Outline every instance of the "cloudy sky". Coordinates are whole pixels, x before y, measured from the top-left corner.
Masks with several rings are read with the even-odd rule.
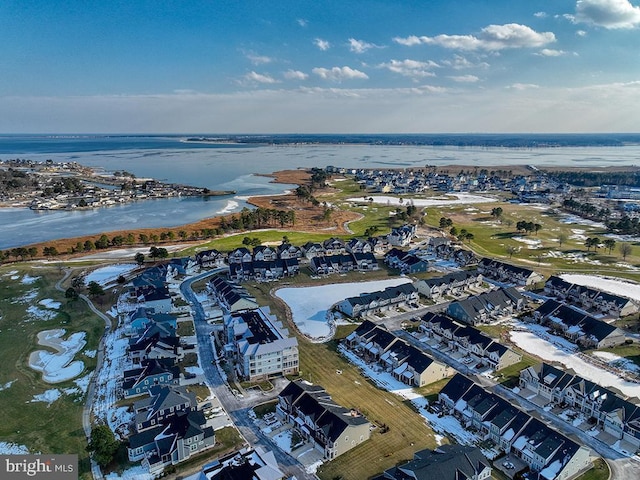
[[[304,0],[184,1],[2,0],[0,10],[0,133],[122,132],[203,133],[294,133],[587,132],[640,132],[640,0],[376,0]]]

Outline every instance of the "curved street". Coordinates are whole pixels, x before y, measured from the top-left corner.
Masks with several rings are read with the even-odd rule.
[[[214,393],[248,444],[252,446],[259,445],[273,452],[280,467],[289,475],[293,475],[300,480],[305,479],[312,480],[317,479],[317,475],[307,473],[301,464],[280,448],[261,432],[249,415],[249,411],[259,403],[263,403],[276,397],[275,393],[265,396],[261,396],[258,400],[242,399],[233,394],[230,388],[221,374],[217,362],[217,356],[211,341],[211,335],[214,330],[213,326],[208,324],[202,307],[191,287],[193,283],[226,270],[226,268],[213,270],[184,281],[180,286],[181,293],[191,306],[198,344],[200,365],[203,370],[208,385]]]

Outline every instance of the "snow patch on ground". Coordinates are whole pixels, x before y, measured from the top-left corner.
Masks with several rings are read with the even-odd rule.
[[[362,293],[379,291],[387,287],[399,285],[412,282],[407,278],[397,278],[388,280],[352,283],[344,283],[302,288],[281,288],[275,294],[286,303],[291,310],[294,323],[303,334],[313,339],[329,338],[332,334],[332,329],[328,321],[328,311],[335,303],[350,297],[357,296]]]
[[[538,239],[532,239],[516,236],[511,238],[514,240],[523,243],[527,245],[529,249],[538,249],[542,247],[542,242]]]
[[[609,352],[593,351],[592,355],[600,359],[612,367],[628,371],[636,374],[640,373],[640,366],[628,359],[614,354]]]
[[[46,299],[40,300],[38,303],[46,308],[51,309],[59,309],[61,306],[61,302],[55,301],[53,299],[47,298]]]
[[[21,455],[30,454],[29,450],[26,446],[13,443],[9,442],[0,441],[0,454],[5,455]]]
[[[74,356],[86,345],[85,332],[77,332],[69,336],[67,340],[62,339],[66,332],[64,329],[44,330],[38,334],[38,344],[49,347],[57,351],[56,354],[50,351],[40,350],[32,352],[29,358],[29,366],[33,369],[43,374],[43,380],[48,383],[58,383],[72,379],[81,374],[84,369],[84,363],[78,360],[73,361]]]
[[[6,390],[9,389],[16,380],[12,380],[2,385],[0,385],[0,391]]]
[[[380,204],[390,204],[413,205],[417,207],[444,206],[450,205],[480,203],[488,203],[498,201],[492,197],[457,193],[444,195],[438,197],[422,198],[402,198],[390,196],[371,196],[367,198],[373,199],[373,203]],[[348,201],[356,202],[360,202],[362,198],[349,198]]]
[[[31,304],[26,310],[27,316],[27,321],[46,321],[53,320],[57,316],[57,312],[54,310],[45,310]]]
[[[93,271],[85,277],[85,284],[89,284],[92,280],[103,286],[110,283],[115,282],[120,275],[124,275],[138,267],[138,264],[116,264],[99,268]]]
[[[640,284],[630,282],[619,278],[598,276],[594,275],[574,274],[563,274],[559,276],[564,280],[568,282],[601,290],[617,295],[640,301]]]
[[[103,477],[107,480],[153,480],[154,476],[149,473],[148,469],[141,466],[136,466],[124,471],[120,474],[113,472],[108,474]]]
[[[18,297],[17,297],[10,303],[15,304],[19,304],[17,303],[24,304],[29,303],[33,300],[38,296],[38,290],[36,289],[31,289],[23,294],[22,296]]]
[[[614,374],[587,362],[581,359],[574,354],[561,350],[553,344],[548,341],[543,339],[528,331],[511,331],[511,340],[519,347],[528,352],[532,353],[546,361],[558,362],[578,373],[582,377],[605,387],[614,387],[618,389],[626,395],[640,398],[640,385],[632,382],[626,381]]]
[[[33,277],[27,274],[25,274],[22,279],[21,282],[23,284],[28,285],[32,284],[37,281],[40,277]]]
[[[62,392],[58,389],[50,389],[41,394],[33,396],[31,402],[45,402],[49,406],[58,399],[62,396]]]
[[[118,399],[116,394],[118,381],[122,378],[124,370],[132,368],[132,364],[127,357],[126,353],[128,339],[121,328],[106,334],[104,342],[105,347],[104,360],[95,382],[94,413],[95,417],[107,422],[118,439],[125,440],[129,432],[127,426],[134,414],[127,412],[127,408],[112,408]]]

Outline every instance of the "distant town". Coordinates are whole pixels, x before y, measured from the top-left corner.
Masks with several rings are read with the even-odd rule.
[[[233,194],[233,191],[210,191],[209,189],[163,182],[152,179],[140,179],[126,171],[106,173],[72,162],[54,162],[50,160],[39,162],[22,159],[0,160],[0,204],[15,207],[28,207],[34,210],[67,210],[99,208],[142,200],[183,196],[213,196]]]

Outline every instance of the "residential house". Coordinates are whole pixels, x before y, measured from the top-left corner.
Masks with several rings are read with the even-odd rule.
[[[429,262],[415,255],[396,248],[393,248],[385,254],[384,262],[392,268],[399,269],[401,273],[410,274],[418,273],[427,271],[429,267]]]
[[[355,263],[354,265],[354,269],[360,271],[367,271],[378,270],[379,268],[378,262],[373,253],[369,252],[364,252],[360,253],[356,252],[357,253],[352,253],[353,259]]]
[[[478,270],[485,277],[502,283],[520,286],[530,286],[542,281],[544,277],[530,269],[510,264],[489,258],[483,258],[478,264]]]
[[[355,409],[347,409],[335,403],[323,388],[317,385],[312,385],[300,380],[288,384],[279,395],[276,410],[279,415],[294,426],[296,432],[304,438],[313,442],[316,449],[321,452],[326,460],[332,460],[364,442],[370,438],[371,423]]]
[[[419,293],[429,299],[437,301],[446,296],[454,296],[459,295],[470,289],[479,288],[482,286],[483,279],[481,274],[477,271],[467,270],[463,270],[447,274],[443,276],[424,280],[417,280],[414,284]]]
[[[628,298],[606,292],[593,288],[579,285],[568,282],[557,276],[552,276],[546,281],[544,289],[546,294],[554,297],[562,301],[596,313],[614,317],[622,317],[638,313],[639,309],[638,305],[633,301]]]
[[[410,225],[406,224],[400,227],[393,228],[391,232],[387,236],[389,243],[394,246],[405,246],[409,245],[411,241],[415,236],[417,228],[415,225]]]
[[[548,300],[534,312],[533,318],[541,324],[549,326],[554,333],[559,334],[578,345],[587,348],[605,348],[623,344],[626,340],[625,332],[611,324],[593,317],[584,312],[558,302],[554,300]]]
[[[354,254],[373,253],[373,249],[372,245],[368,241],[356,238],[353,238],[346,243],[346,249],[349,253]]]
[[[124,371],[122,384],[121,388],[124,398],[129,398],[148,393],[150,388],[157,385],[175,386],[179,385],[180,377],[180,369],[176,364],[174,359],[152,359],[150,360],[143,360],[140,367]]]
[[[540,400],[538,404],[555,406],[560,405],[581,413],[585,418],[592,419],[609,437],[613,436],[615,440],[622,440],[640,450],[640,398],[625,398],[611,389],[599,385],[581,377],[571,370],[563,370],[545,363],[541,363],[522,370],[520,374],[520,387],[524,395],[537,395]]]
[[[253,260],[258,261],[263,261],[270,262],[278,259],[277,250],[269,246],[263,245],[259,245],[253,248]]]
[[[367,320],[363,323],[345,339],[345,345],[366,360],[374,360],[386,371],[398,380],[409,385],[420,387],[438,381],[451,375],[454,371],[442,363],[433,360],[430,356],[415,347],[400,339],[384,328]]]
[[[416,452],[412,461],[392,467],[373,480],[414,480],[419,479],[458,480],[482,480],[491,478],[491,463],[485,458],[480,449],[476,447],[452,444],[444,444],[433,450],[426,449]]]
[[[247,310],[253,310],[259,308],[259,305],[253,297],[242,287],[236,284],[229,282],[218,276],[214,276],[207,284],[207,289],[210,294],[214,296],[220,306],[228,313],[234,313]]]
[[[215,445],[215,435],[212,427],[208,427],[203,413],[196,409],[195,394],[189,393],[182,387],[155,386],[151,388],[149,397],[134,403],[135,421],[135,433],[129,437],[128,454],[130,461],[142,460],[142,464],[154,475],[160,475],[165,467],[179,463]]]
[[[336,238],[331,238],[321,242],[325,253],[324,254],[328,256],[335,255],[345,255],[347,252],[346,245],[344,241],[340,239]]]
[[[284,480],[289,477],[283,473],[280,468],[272,451],[266,450],[262,447],[258,446],[254,448],[245,448],[237,452],[233,452],[225,457],[218,459],[204,465],[201,470],[199,475],[196,480]]]
[[[336,309],[349,317],[356,318],[378,312],[387,311],[396,308],[416,305],[419,298],[417,291],[411,282],[399,285],[388,287],[381,291],[367,293],[363,293],[356,297],[350,297],[341,301],[336,304]]]
[[[128,350],[128,355],[134,364],[141,364],[142,360],[163,359],[168,359],[181,360],[184,356],[184,350],[174,329],[166,325],[159,324],[151,322],[146,328],[137,338],[133,338],[129,341]]]
[[[478,431],[482,439],[489,438],[504,452],[516,456],[541,478],[547,480],[571,478],[591,468],[589,450],[577,444],[567,437],[555,431],[527,413],[516,408],[494,394],[486,391],[461,374],[456,374],[439,393],[439,400],[447,412],[453,413],[465,425]]]
[[[278,258],[285,260],[290,259],[296,259],[300,260],[304,256],[301,248],[297,246],[292,245],[288,243],[283,243],[277,247],[276,247]]]
[[[195,261],[199,264],[201,268],[219,268],[225,266],[225,255],[215,249],[211,249],[209,250],[201,251],[195,254]]]
[[[447,307],[447,314],[455,319],[471,325],[476,325],[480,323],[487,323],[508,316],[513,315],[523,309],[525,305],[525,298],[513,287],[507,287],[482,293],[459,301],[453,302]]]
[[[422,317],[420,328],[425,333],[439,342],[445,344],[447,348],[459,351],[477,361],[486,364],[495,370],[500,370],[521,361],[522,356],[518,353],[496,341],[476,328],[458,323],[447,317],[433,313],[427,313]]]
[[[285,375],[295,375],[299,369],[298,344],[295,337],[290,337],[288,331],[276,317],[270,314],[266,306],[255,310],[244,311],[231,315],[226,316],[224,322],[224,335],[226,340],[225,351],[228,357],[233,359],[237,374],[242,378],[249,381],[259,381]]]
[[[312,258],[325,255],[325,251],[323,246],[324,245],[318,242],[312,242],[311,241],[302,246],[302,248],[304,255],[307,259],[311,260]]]
[[[252,262],[253,258],[250,251],[245,247],[238,247],[228,254],[227,260],[229,264],[237,264],[245,262]]]

